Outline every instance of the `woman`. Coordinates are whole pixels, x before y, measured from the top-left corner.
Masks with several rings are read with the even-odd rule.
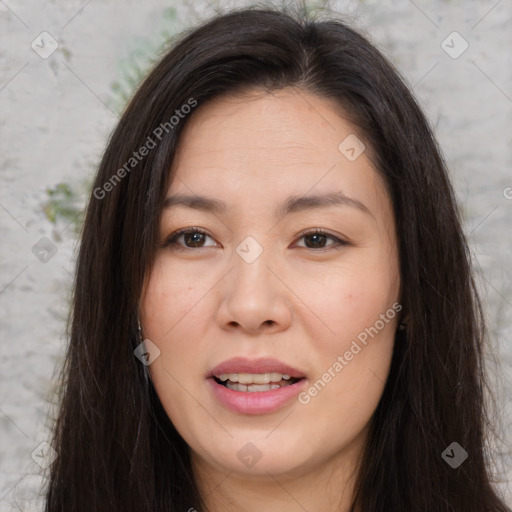
[[[203,511],[302,510],[422,512],[508,510],[492,487],[484,441],[487,425],[483,396],[482,350],[485,330],[470,267],[469,254],[445,166],[423,114],[394,69],[368,41],[339,21],[317,22],[271,10],[245,10],[218,17],[189,33],[166,54],[141,85],[114,132],[100,166],[87,212],[77,268],[70,343],[63,373],[63,394],[53,444],[59,455],[51,468],[46,511]]]

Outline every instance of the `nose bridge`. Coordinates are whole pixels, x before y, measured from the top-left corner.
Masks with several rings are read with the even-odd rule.
[[[219,314],[220,322],[226,325],[236,323],[248,331],[256,331],[264,324],[270,324],[282,328],[288,325],[291,317],[285,288],[270,270],[275,264],[273,251],[264,247],[254,237],[248,236],[235,248],[232,261],[232,270],[226,278]]]
[[[266,248],[264,249],[263,245],[259,242],[255,236],[248,235],[241,241],[235,249],[236,255],[246,264],[250,266],[257,261],[262,259],[262,255],[266,253],[263,259],[268,258],[269,250],[268,243]],[[261,241],[262,237],[257,236]]]
[[[235,249],[233,256],[233,260],[234,272],[232,285],[242,290],[247,289],[252,292],[253,296],[264,291],[270,291],[271,285],[269,281],[271,277],[271,273],[267,267],[270,263],[271,249],[262,245],[254,236],[247,236]]]

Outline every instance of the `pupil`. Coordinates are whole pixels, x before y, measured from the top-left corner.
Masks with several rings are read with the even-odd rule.
[[[319,243],[323,248],[323,243],[321,242],[325,242],[326,236],[327,235],[319,234],[313,234],[311,235],[307,235],[306,238],[307,239],[313,240],[313,245],[318,246]]]
[[[199,246],[202,240],[203,234],[198,232],[194,232],[192,233],[186,233],[185,236],[186,244],[189,245],[189,242],[195,246],[199,243]]]

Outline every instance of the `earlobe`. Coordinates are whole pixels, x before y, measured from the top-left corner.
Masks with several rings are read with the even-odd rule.
[[[142,342],[143,340],[142,328],[141,325],[140,320],[137,316],[137,329],[139,342]]]
[[[404,331],[406,330],[410,320],[410,315],[407,313],[403,315],[399,323],[397,330]]]

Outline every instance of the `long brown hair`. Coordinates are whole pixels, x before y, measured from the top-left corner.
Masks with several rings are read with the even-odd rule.
[[[70,325],[70,341],[62,371],[61,400],[52,443],[59,456],[52,466],[46,496],[46,512],[183,511],[193,508],[205,511],[192,472],[187,445],[167,417],[143,365],[135,356],[138,306],[145,274],[151,268],[158,238],[158,222],[164,196],[172,178],[170,170],[181,131],[193,113],[193,101],[200,107],[215,96],[256,87],[270,91],[291,86],[337,101],[361,131],[392,197],[397,228],[403,304],[408,316],[407,330],[397,332],[390,374],[372,421],[354,496],[353,509],[368,512],[503,512],[508,510],[491,485],[485,438],[488,422],[484,400],[485,387],[482,352],[485,337],[484,322],[471,272],[470,257],[445,164],[424,115],[395,69],[371,43],[340,20],[315,21],[304,15],[291,15],[277,10],[247,9],[219,16],[186,34],[162,58],[136,92],[113,133],[98,170],[86,214],[78,260]],[[454,470],[440,454],[454,441],[466,450],[468,458]]]

